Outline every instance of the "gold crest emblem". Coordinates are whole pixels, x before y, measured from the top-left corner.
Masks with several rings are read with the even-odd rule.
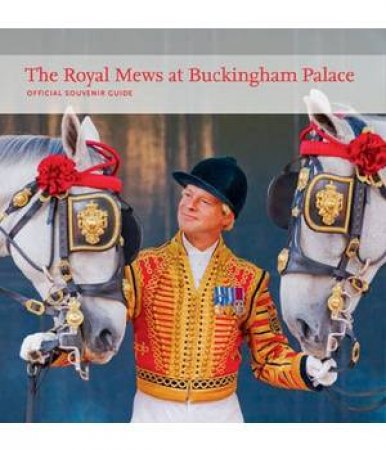
[[[94,245],[100,241],[100,238],[104,233],[108,225],[108,215],[107,211],[100,209],[97,203],[91,200],[84,209],[77,214],[78,226],[87,243]]]
[[[337,188],[331,180],[323,189],[319,190],[316,194],[316,206],[318,210],[318,214],[322,217],[322,222],[327,225],[333,225],[343,208],[343,201],[344,197],[342,193],[337,192]]]

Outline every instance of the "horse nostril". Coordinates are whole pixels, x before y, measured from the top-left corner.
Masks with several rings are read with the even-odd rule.
[[[310,342],[314,342],[315,344],[319,344],[323,341],[318,331],[318,327],[314,328],[311,327],[305,320],[301,319],[297,319],[297,322],[300,330],[301,338],[302,340]]]
[[[301,319],[297,319],[297,323],[300,325],[300,329],[302,337],[306,340],[308,340],[310,339],[312,335],[312,331],[309,325],[305,321]]]
[[[107,351],[115,350],[112,333],[107,329],[103,329],[100,333],[99,338],[104,350]]]

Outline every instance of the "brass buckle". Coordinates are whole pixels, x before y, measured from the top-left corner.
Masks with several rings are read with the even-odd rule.
[[[300,171],[298,176],[298,180],[297,187],[296,189],[300,191],[304,190],[307,185],[309,180],[310,170],[309,168],[305,167],[303,167]]]
[[[68,191],[62,194],[56,194],[51,196],[50,194],[41,193],[40,196],[40,201],[42,202],[46,202],[50,200],[52,198],[50,197],[55,197],[60,200],[66,199],[69,195]]]
[[[360,181],[374,187],[379,188],[383,186],[383,182],[378,176],[377,174],[375,175],[363,175],[359,173],[358,167],[355,168],[356,176],[359,181]],[[375,177],[378,177],[378,178],[379,179],[375,179]]]
[[[360,244],[360,242],[358,238],[354,238],[352,239],[351,239],[346,248],[345,253],[348,258],[351,258],[355,256],[358,252]]]
[[[61,289],[57,291],[51,294],[50,292],[49,296],[46,299],[46,301],[49,305],[54,306],[58,306],[62,303],[64,296],[64,294],[62,289]],[[54,294],[58,295],[58,297],[56,301],[53,297]]]
[[[59,261],[57,265],[60,270],[62,277],[65,282],[68,282],[72,280],[71,268],[68,260],[65,260],[63,259]],[[66,268],[68,273],[64,273],[65,269],[66,270]]]
[[[26,301],[24,305],[27,310],[32,313],[39,316],[44,314],[45,310],[45,306],[42,302],[32,299],[30,299]]]
[[[357,363],[359,359],[360,355],[360,345],[358,341],[355,341],[351,351],[351,359],[350,363],[351,367],[355,366]]]
[[[61,194],[57,194],[54,196],[60,200],[66,199],[69,195],[69,193],[67,190],[65,193]]]
[[[277,269],[280,275],[286,268],[288,263],[289,257],[289,249],[287,248],[283,248],[279,254],[278,256],[277,263]]]
[[[371,185],[377,188],[381,188],[383,186],[383,182],[376,173],[375,175],[372,175],[368,176],[369,180]]]
[[[51,197],[48,193],[46,196],[44,192],[42,192],[39,197],[39,200],[43,203],[48,202],[51,198]]]
[[[332,290],[332,294],[330,296],[327,301],[327,306],[331,313],[331,317],[334,319],[338,318],[339,315],[344,308],[344,302],[342,285],[339,283],[334,286]]]
[[[360,278],[356,276],[351,276],[346,280],[348,280],[350,284],[358,293],[362,294],[368,291],[369,289],[369,285],[367,281]]]

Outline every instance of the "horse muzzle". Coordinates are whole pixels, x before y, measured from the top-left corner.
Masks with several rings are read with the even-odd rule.
[[[91,350],[88,346],[85,346],[84,352],[84,356],[83,357],[85,361],[96,364],[106,364],[116,355],[117,351],[109,350],[111,351],[99,352],[95,352]]]

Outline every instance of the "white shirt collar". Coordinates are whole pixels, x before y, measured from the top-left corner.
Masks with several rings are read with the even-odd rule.
[[[183,232],[182,235],[183,244],[189,256],[194,254],[197,255],[203,256],[212,255],[219,241],[220,240],[218,240],[208,248],[206,250],[202,251],[193,246],[188,240],[184,234]]]

